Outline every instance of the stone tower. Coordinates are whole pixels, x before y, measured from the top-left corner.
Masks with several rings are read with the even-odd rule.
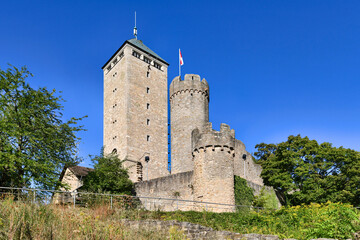
[[[205,125],[202,130],[195,129],[192,133],[193,156],[194,166],[193,184],[194,194],[193,199],[196,201],[218,203],[235,205],[234,188],[234,179],[235,131],[230,129],[229,125],[221,124],[219,132],[212,129],[212,125],[210,122]],[[207,210],[220,212],[227,211],[232,212],[235,208],[225,206],[209,205]]]
[[[103,135],[104,153],[116,152],[120,159],[127,159],[124,163],[125,167],[129,168],[130,179],[134,182],[151,179],[168,175],[167,164],[168,166],[168,149],[167,136],[168,132],[167,127],[168,123],[167,112],[167,69],[169,64],[150,49],[144,45],[142,41],[136,39],[132,39],[125,42],[106,63],[102,68],[104,76],[104,130]]]
[[[174,78],[170,86],[170,103],[171,125],[171,173],[174,174],[182,172],[191,171],[194,169],[192,158],[191,137],[192,131],[197,128],[201,129],[203,125],[209,121],[209,87],[207,82],[204,78],[201,82],[200,75],[190,74],[186,74],[184,80],[181,80],[180,76]]]

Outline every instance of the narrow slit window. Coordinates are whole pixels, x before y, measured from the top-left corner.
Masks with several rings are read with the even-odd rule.
[[[150,72],[147,72],[147,76],[149,79],[150,73]]]
[[[147,125],[150,125],[150,119],[147,119]]]
[[[147,102],[146,108],[149,109],[150,108],[150,104],[148,103]]]
[[[149,143],[150,139],[150,135],[147,135],[147,140]]]
[[[149,93],[150,92],[150,88],[148,86],[146,92]]]

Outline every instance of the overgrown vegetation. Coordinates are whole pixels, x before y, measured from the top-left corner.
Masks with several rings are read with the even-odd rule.
[[[196,212],[192,211],[184,212],[178,211],[174,212],[148,211],[140,209],[125,207],[123,202],[114,203],[112,210],[108,204],[87,208],[51,205],[43,206],[38,204],[22,203],[8,199],[0,203],[0,239],[122,239],[184,239],[184,234],[174,229],[166,233],[147,231],[135,231],[128,229],[123,229],[119,220],[125,218],[134,220],[151,219],[185,221],[199,224],[210,227],[216,230],[225,230],[242,233],[274,234],[282,238],[295,238],[301,240],[316,238],[329,238],[344,239],[353,238],[353,233],[360,231],[360,214],[358,210],[347,204],[335,203],[314,204],[291,207],[284,207],[276,211],[253,211],[229,213]]]
[[[240,177],[235,175],[234,178],[234,185],[235,203],[236,205],[245,206],[252,206],[253,202],[255,198],[254,196],[253,189],[248,186],[246,180]],[[244,207],[238,207],[237,210],[240,211],[246,211],[250,210],[250,208]]]
[[[267,191],[265,187],[262,188],[259,195],[255,196],[252,188],[247,185],[247,181],[241,177],[234,175],[234,184],[235,204],[239,206],[237,207],[237,211],[245,212],[251,210],[252,208],[256,208],[277,209],[278,207],[278,201],[274,191]]]
[[[333,203],[329,202],[324,204],[314,204],[291,207],[284,207],[279,210],[269,211],[264,210],[260,211],[251,211],[247,213],[242,212],[232,213],[191,212],[159,212],[151,213],[149,216],[143,212],[137,212],[135,216],[128,215],[125,217],[141,217],[139,218],[154,217],[164,220],[174,220],[192,222],[211,227],[217,230],[227,230],[242,233],[249,233],[270,234],[277,235],[281,238],[309,239],[318,238],[323,238],[346,239],[353,238],[353,233],[360,231],[360,212],[349,204]]]
[[[160,232],[156,230],[139,230],[125,229],[119,221],[123,215],[122,209],[113,210],[106,206],[99,206],[92,208],[73,208],[69,206],[63,206],[49,205],[47,206],[20,202],[16,202],[11,199],[0,202],[0,239],[76,239],[74,240],[91,239],[137,240],[160,239],[185,239],[184,235],[177,229],[172,229],[168,232]]]

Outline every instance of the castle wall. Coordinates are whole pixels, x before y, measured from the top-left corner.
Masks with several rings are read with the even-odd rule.
[[[247,185],[255,191],[253,192],[255,196],[258,196],[260,193],[263,187],[264,189],[265,187],[265,191],[268,192],[274,192],[274,189],[271,187],[257,184],[253,182],[247,180]]]
[[[193,205],[192,203],[177,201],[176,199],[185,200],[193,200],[193,170],[188,172],[184,172],[142,182],[135,183],[135,187],[136,195],[140,196],[140,200],[145,208],[149,210],[155,210],[160,209],[165,211],[169,211],[182,210],[184,211],[192,209]],[[161,200],[141,198],[142,197],[160,198],[164,198],[175,199],[173,200]]]
[[[245,146],[243,142],[239,140],[235,140],[235,147],[234,168],[234,175],[236,175],[249,181],[259,185],[263,185],[263,181],[261,177],[260,176],[262,169],[260,165],[255,163],[250,153],[246,151]],[[243,156],[245,154],[246,158],[244,160]]]
[[[201,80],[199,75],[191,74],[186,74],[183,81],[178,77],[174,78],[170,86],[170,102],[171,124],[171,173],[175,174],[181,172],[191,171],[194,169],[194,165],[192,161],[191,132],[196,128],[201,129],[204,124],[208,122],[209,118],[209,87],[205,79]]]
[[[211,123],[208,123],[201,132],[197,129],[192,132],[194,149],[193,153],[194,169],[194,201],[228,204],[235,205],[234,192],[234,162],[235,132],[229,128],[229,126],[222,123],[219,132],[212,129]],[[233,206],[213,205],[209,205],[208,210],[216,212],[231,212],[235,210]]]

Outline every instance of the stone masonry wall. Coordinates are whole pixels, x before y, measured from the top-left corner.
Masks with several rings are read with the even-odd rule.
[[[184,200],[193,200],[193,171],[190,171],[171,175],[147,181],[135,183],[135,187],[136,195],[139,196],[142,203],[145,208],[149,210],[155,210],[160,209],[166,211],[185,210],[191,210],[193,206],[192,203],[185,202],[173,200],[161,200],[141,198],[142,197],[160,198],[164,198]]]
[[[230,130],[229,126],[225,124],[221,124],[220,131],[213,130],[210,122],[200,131],[197,129],[194,130],[192,136],[193,140],[192,145],[193,145],[194,177],[194,201],[228,204],[235,205],[234,194],[234,160],[235,134],[234,130]],[[214,205],[210,205],[207,210],[218,212],[231,212],[235,210],[232,206]]]
[[[171,228],[177,228],[177,230],[183,232],[187,239],[194,240],[227,240],[231,239],[236,240],[279,240],[279,237],[275,235],[248,234],[243,234],[226,231],[216,231],[209,227],[207,227],[197,224],[186,222],[171,221],[149,220],[132,220],[124,219],[120,222],[124,227],[129,228],[141,230],[154,231],[161,232],[167,235],[169,234]]]
[[[201,129],[203,125],[209,121],[209,86],[205,79],[201,80],[199,75],[191,74],[186,74],[184,80],[182,81],[179,76],[174,78],[170,86],[170,102],[171,124],[171,173],[175,174],[181,172],[192,171],[194,167],[192,159],[191,136],[191,132],[196,128]]]
[[[261,177],[260,176],[262,169],[260,165],[254,162],[250,153],[246,151],[245,146],[243,142],[239,140],[235,140],[235,148],[234,169],[234,175],[236,175],[249,181],[263,186],[263,181]],[[243,157],[244,153],[246,155],[245,160]]]

